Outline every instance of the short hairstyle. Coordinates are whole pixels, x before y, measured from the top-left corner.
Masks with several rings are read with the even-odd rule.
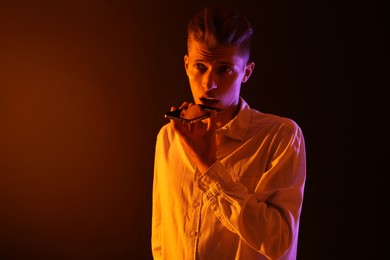
[[[237,46],[241,52],[249,58],[250,54],[250,48],[251,38],[253,34],[253,29],[248,19],[237,11],[218,7],[206,7],[194,15],[187,25],[187,46],[189,49],[189,40],[191,39],[202,42],[209,48],[212,49],[219,45]]]

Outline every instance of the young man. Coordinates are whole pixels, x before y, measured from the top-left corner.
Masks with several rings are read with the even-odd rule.
[[[252,35],[252,28],[247,19],[236,12],[217,8],[205,8],[193,17],[188,26],[188,52],[184,57],[184,64],[195,103],[205,104],[222,109],[222,112],[212,112],[210,118],[190,124],[172,120],[159,131],[156,144],[153,195],[152,238],[152,250],[154,259],[174,260],[194,259],[209,260],[240,259],[244,260],[259,259],[296,259],[299,224],[306,174],[305,142],[301,130],[297,124],[290,119],[260,112],[251,108],[240,95],[241,84],[247,82],[256,65],[250,60],[250,39]],[[180,107],[186,107],[194,104],[185,102]]]

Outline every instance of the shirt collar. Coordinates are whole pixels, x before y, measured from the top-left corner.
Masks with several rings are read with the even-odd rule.
[[[240,107],[239,111],[235,117],[222,127],[217,130],[217,134],[224,134],[227,136],[240,141],[243,141],[247,132],[249,126],[250,118],[250,108],[246,101],[242,98],[240,96]]]

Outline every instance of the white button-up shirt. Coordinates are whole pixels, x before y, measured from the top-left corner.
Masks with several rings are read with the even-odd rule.
[[[293,120],[286,118],[260,112],[251,108],[241,97],[240,110],[236,117],[223,127],[217,130],[217,134],[226,135],[217,148],[217,161],[202,175],[184,150],[177,136],[169,123],[162,127],[157,137],[155,156],[152,226],[152,250],[154,259],[175,260],[197,259],[204,260],[218,260],[285,259],[296,259],[300,215],[302,206],[306,173],[306,161],[304,137],[300,128]]]

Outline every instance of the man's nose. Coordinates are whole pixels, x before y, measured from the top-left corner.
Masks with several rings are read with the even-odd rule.
[[[217,88],[217,83],[216,85],[215,78],[216,78],[213,71],[212,70],[208,70],[204,75],[202,84],[205,89],[208,90]]]

